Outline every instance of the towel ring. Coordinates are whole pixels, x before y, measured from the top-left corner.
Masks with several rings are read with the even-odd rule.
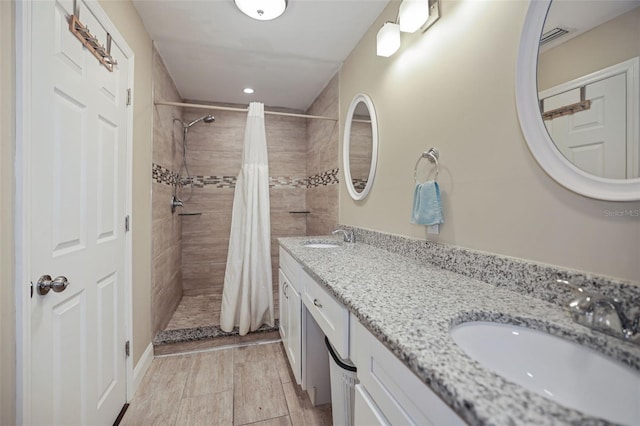
[[[417,178],[417,169],[420,162],[423,158],[427,158],[430,162],[435,164],[435,181],[437,181],[439,173],[438,163],[439,155],[439,151],[435,148],[431,147],[428,151],[423,152],[418,159],[415,164],[414,171],[414,179],[416,183],[420,183]]]

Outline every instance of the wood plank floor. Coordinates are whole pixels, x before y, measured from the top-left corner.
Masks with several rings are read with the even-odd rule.
[[[259,425],[263,426],[294,425],[331,425],[331,405],[312,407],[307,395],[296,385],[290,370],[282,344],[278,342],[173,356],[154,358],[120,425],[169,425],[174,426],[190,425]]]

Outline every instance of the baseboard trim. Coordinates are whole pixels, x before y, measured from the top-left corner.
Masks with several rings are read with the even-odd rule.
[[[143,379],[145,374],[149,368],[154,358],[154,354],[153,345],[150,343],[146,349],[136,365],[133,370],[133,376],[132,391],[131,395],[133,396],[137,390]]]

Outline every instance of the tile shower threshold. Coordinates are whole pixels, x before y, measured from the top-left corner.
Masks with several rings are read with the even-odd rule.
[[[191,342],[229,337],[238,337],[239,335],[237,326],[232,332],[226,332],[221,329],[219,325],[213,325],[211,326],[206,326],[169,330],[165,330],[158,332],[153,341],[153,347],[173,344]],[[277,318],[274,326],[264,325],[255,331],[251,332],[246,335],[259,338],[261,334],[276,332],[278,331],[279,321]]]

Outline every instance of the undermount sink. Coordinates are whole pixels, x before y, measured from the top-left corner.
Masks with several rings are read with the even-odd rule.
[[[455,342],[464,352],[483,366],[508,380],[557,403],[612,422],[631,425],[640,425],[640,372],[635,370],[596,351],[571,341],[532,329],[506,324],[479,321],[463,323],[451,329],[450,334]]]
[[[310,243],[305,243],[303,246],[307,248],[335,248],[340,246],[337,244],[332,243],[316,242],[308,242]]]

